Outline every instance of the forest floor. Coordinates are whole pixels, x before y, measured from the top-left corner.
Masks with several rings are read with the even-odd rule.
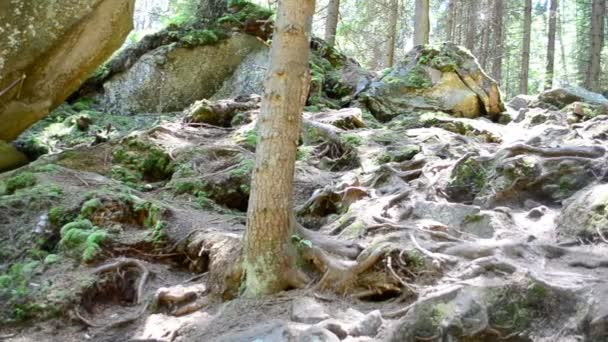
[[[356,107],[304,115],[303,143],[298,152],[294,193],[298,221],[309,230],[293,237],[294,246],[303,252],[318,247],[327,251],[335,275],[304,265],[313,280],[309,287],[257,300],[239,298],[238,265],[255,150],[257,109],[235,114],[224,128],[196,122],[181,115],[140,125],[131,134],[57,150],[20,169],[0,175],[0,289],[2,325],[0,341],[424,341],[608,341],[608,310],[602,304],[608,296],[608,241],[595,224],[608,217],[599,199],[590,199],[594,192],[606,190],[608,116],[571,120],[570,113],[534,108],[513,114],[514,121],[503,125],[484,119],[454,118],[441,113],[415,113],[382,124]]]

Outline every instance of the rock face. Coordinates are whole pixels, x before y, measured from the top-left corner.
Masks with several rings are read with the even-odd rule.
[[[497,117],[504,109],[499,89],[495,81],[488,77],[481,68],[474,56],[467,51],[451,43],[446,43],[437,49],[426,46],[417,46],[394,68],[387,74],[374,83],[370,87],[361,97],[363,101],[377,118],[383,121],[387,121],[398,115],[407,113],[416,109],[445,111],[457,116],[472,118],[480,116]]]
[[[10,141],[61,103],[82,84],[84,80],[120,46],[132,28],[133,9],[135,0],[59,0],[51,2],[43,1],[3,1],[0,5],[0,71],[0,140]]]
[[[22,165],[26,164],[28,160],[25,155],[18,151],[11,145],[0,140],[0,172],[7,170],[13,169]]]
[[[244,34],[234,34],[233,36],[216,44],[190,48],[178,47],[173,44],[165,45],[143,55],[129,70],[114,76],[104,84],[104,93],[99,96],[100,101],[108,111],[125,114],[140,112],[162,112],[181,111],[197,100],[211,97],[219,90],[225,80],[230,78],[248,55],[266,49],[265,45],[255,37]]]

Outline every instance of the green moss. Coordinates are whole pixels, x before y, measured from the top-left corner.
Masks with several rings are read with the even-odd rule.
[[[168,154],[152,143],[136,137],[132,137],[124,140],[121,145],[114,149],[112,154],[115,165],[111,168],[110,175],[112,178],[118,180],[131,187],[136,187],[139,182],[156,182],[165,180],[171,177],[175,170],[175,166]]]
[[[186,31],[186,33],[180,35],[180,40],[185,46],[189,47],[211,45],[218,43],[226,37],[225,33],[223,31],[208,29],[193,29]]]
[[[93,198],[85,202],[81,208],[81,215],[84,217],[91,217],[95,211],[102,208],[103,206],[101,200],[97,198]]]
[[[501,327],[506,330],[511,331],[521,331],[530,327],[535,318],[547,317],[544,309],[548,294],[547,289],[540,284],[534,283],[526,285],[514,285],[496,290],[488,294],[488,300],[492,309],[489,313],[489,318],[492,325]]]
[[[259,21],[267,20],[274,14],[273,11],[267,8],[260,6],[249,1],[241,0],[228,0],[228,7],[234,12],[218,19],[218,24],[229,23],[231,24],[236,23],[243,25],[254,22]]]
[[[109,237],[107,233],[93,225],[88,219],[81,219],[80,220],[69,223],[63,226],[60,231],[61,239],[59,243],[65,251],[74,251],[75,253],[80,255],[83,261],[88,262],[94,260],[101,251],[101,246]]]
[[[398,87],[403,87],[416,89],[420,89],[432,87],[433,85],[432,81],[426,70],[418,65],[413,67],[404,75],[389,75],[384,78],[384,82],[390,85]]]
[[[486,184],[487,173],[484,167],[478,162],[471,158],[470,158],[459,165],[458,169],[454,170],[452,174],[452,177],[449,182],[449,186],[460,187],[469,187],[472,193],[478,193]]]
[[[60,259],[60,257],[56,254],[49,254],[45,257],[44,262],[44,264],[47,265],[53,264],[57,263]]]
[[[237,139],[237,144],[238,144],[246,148],[251,151],[255,151],[255,149],[257,145],[258,136],[257,134],[257,130],[253,129],[250,129],[242,133]]]
[[[238,178],[242,178],[249,177],[249,176],[252,172],[255,165],[255,163],[252,159],[242,158],[240,162],[238,167],[229,171],[230,175]]]
[[[197,180],[179,180],[171,184],[174,190],[175,194],[179,195],[182,194],[195,194],[196,192],[201,191],[204,187],[204,182]]]
[[[354,149],[362,145],[362,141],[361,137],[358,136],[353,134],[345,134],[340,137],[341,141],[345,148],[350,149]]]
[[[28,188],[34,186],[37,182],[36,176],[30,172],[23,172],[10,178],[6,181],[5,188],[6,193],[10,194],[14,194],[18,190]]]
[[[297,160],[300,160],[305,161],[311,158],[315,148],[314,146],[299,146],[297,152],[297,157],[296,155]]]

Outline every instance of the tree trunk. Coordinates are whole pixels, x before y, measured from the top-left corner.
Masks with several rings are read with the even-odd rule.
[[[549,10],[549,29],[548,33],[547,56],[547,60],[545,76],[545,82],[544,89],[549,89],[553,87],[554,70],[555,54],[555,44],[557,21],[557,16],[558,0],[550,0],[551,2]]]
[[[601,70],[601,53],[603,48],[604,38],[604,32],[606,9],[606,0],[593,0],[592,6],[590,32],[590,43],[591,41],[590,55],[585,84],[586,88],[592,91],[599,92],[600,85],[599,82]]]
[[[457,0],[449,0],[447,13],[448,13],[447,17],[446,26],[446,41],[451,42],[455,41],[454,40],[454,27],[456,10],[455,1]]]
[[[386,60],[386,67],[392,67],[394,64],[394,60],[395,50],[397,31],[397,27],[399,12],[399,0],[391,0],[390,5],[390,13],[387,44],[387,48],[388,50]]]
[[[503,15],[504,7],[503,0],[494,0],[493,18],[494,28],[494,45],[493,43],[495,54],[494,59],[492,65],[492,76],[500,85],[502,76],[503,56],[503,22]]]
[[[278,292],[294,286],[296,282],[303,279],[296,276],[298,270],[295,266],[297,251],[291,240],[295,230],[293,219],[293,181],[297,147],[300,133],[301,115],[307,96],[310,75],[308,63],[311,19],[315,8],[315,0],[281,0],[279,5],[271,51],[271,56],[266,78],[261,110],[258,123],[258,143],[256,149],[256,158],[248,210],[247,230],[245,235],[243,269],[245,276],[245,296],[252,297]]]
[[[566,84],[570,84],[570,78],[566,54],[564,40],[564,23],[565,5],[562,0],[560,13],[561,11],[559,26],[559,38],[560,46],[561,62],[563,70],[563,76],[566,82]]]
[[[330,0],[328,5],[326,22],[325,29],[325,40],[327,44],[333,47],[335,44],[335,40],[338,22],[339,18],[339,14],[340,0]]]
[[[414,46],[420,45],[424,45],[429,43],[430,28],[429,9],[429,0],[416,0],[415,4],[414,37]]]
[[[474,52],[476,36],[478,28],[477,25],[478,20],[477,17],[478,17],[476,1],[481,1],[479,0],[473,1],[468,1],[467,8],[467,31],[466,36],[465,47],[472,52]]]
[[[522,60],[521,72],[520,77],[520,88],[519,90],[521,94],[527,94],[528,92],[529,63],[530,59],[530,44],[531,30],[532,0],[525,0],[524,17],[523,37]]]

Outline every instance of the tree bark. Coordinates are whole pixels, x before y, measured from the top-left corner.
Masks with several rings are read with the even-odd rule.
[[[430,28],[429,7],[429,0],[416,0],[415,6],[414,35],[414,46],[420,45],[424,45],[429,43]]]
[[[494,30],[494,45],[493,43],[495,54],[494,59],[492,65],[492,76],[500,85],[502,76],[503,56],[503,38],[503,17],[504,7],[503,0],[494,0],[493,16]]]
[[[282,0],[279,4],[264,92],[258,124],[258,141],[248,210],[247,229],[245,235],[243,269],[245,276],[245,296],[254,297],[274,293],[293,287],[302,280],[295,266],[297,251],[291,240],[295,230],[295,223],[293,219],[293,181],[297,148],[299,139],[302,110],[308,94],[308,86],[310,77],[308,63],[311,19],[315,8],[315,0]]]
[[[386,60],[386,67],[392,67],[394,64],[394,60],[395,50],[397,31],[397,27],[399,12],[399,0],[391,0],[390,5],[390,12],[389,23],[387,45],[388,50]]]
[[[199,0],[197,10],[197,18],[204,22],[212,22],[223,15],[227,12],[227,0]]]
[[[477,0],[475,1],[468,1],[467,8],[467,31],[466,36],[465,47],[472,52],[474,52],[476,36],[478,28],[477,26],[478,18],[477,7],[476,2],[481,0]]]
[[[328,5],[326,22],[325,29],[325,40],[329,46],[335,46],[335,40],[337,29],[338,22],[339,18],[339,14],[340,0],[330,0]]]
[[[554,72],[555,52],[555,44],[557,21],[557,16],[558,0],[550,0],[551,4],[549,10],[549,29],[548,33],[547,54],[547,60],[545,76],[545,80],[544,89],[549,89],[553,87]]]
[[[532,0],[525,0],[524,15],[523,33],[522,52],[522,63],[520,77],[520,85],[519,90],[521,94],[528,94],[529,63],[530,59],[530,45],[532,13]]]
[[[600,84],[599,84],[601,69],[601,54],[604,42],[604,32],[606,9],[606,0],[593,0],[591,14],[590,37],[591,46],[590,51],[590,56],[586,76],[585,87],[592,91],[599,92],[600,90]]]

